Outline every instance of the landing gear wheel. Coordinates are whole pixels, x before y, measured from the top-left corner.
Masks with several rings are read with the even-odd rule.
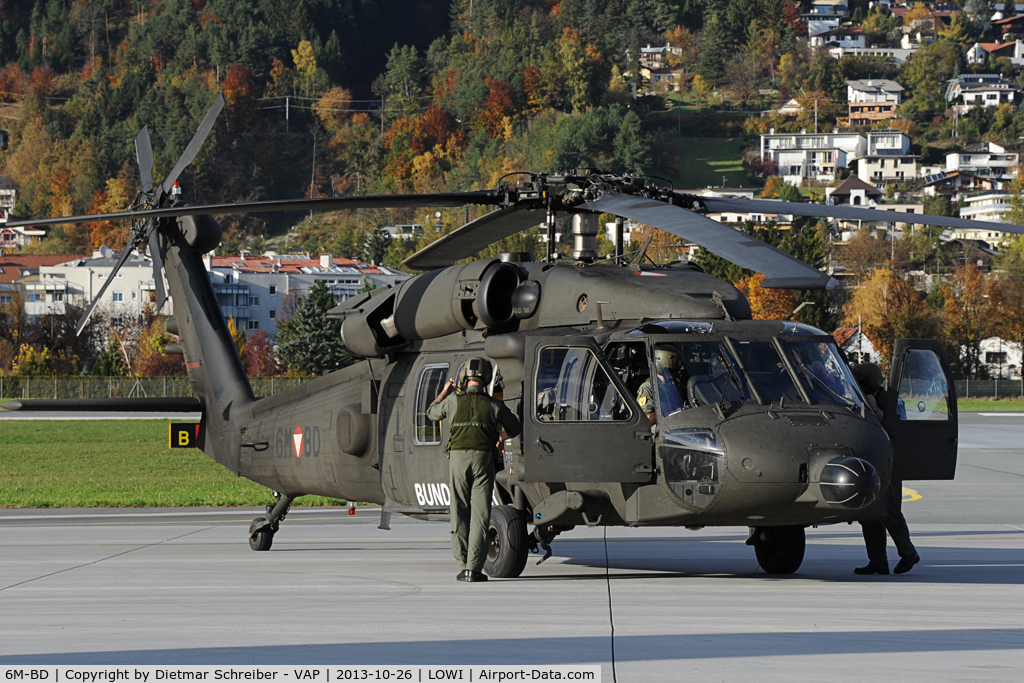
[[[767,574],[791,574],[797,571],[801,565],[805,554],[805,532],[803,526],[780,526],[778,527],[762,527],[756,529],[748,542],[754,546],[756,558],[760,566]]]
[[[251,549],[255,551],[267,551],[271,548],[275,531],[273,526],[267,527],[254,534],[253,531],[258,527],[266,523],[266,517],[258,517],[251,522],[249,530],[249,544]]]
[[[491,577],[500,578],[516,578],[523,572],[527,562],[529,551],[526,520],[522,512],[509,505],[492,506],[490,521],[487,533],[488,555],[484,567],[484,572]]]

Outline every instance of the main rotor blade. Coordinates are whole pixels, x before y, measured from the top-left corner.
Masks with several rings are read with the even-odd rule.
[[[225,105],[225,99],[222,91],[208,111],[193,137],[170,173],[161,184],[162,194],[168,194],[182,171],[194,160],[214,125],[219,114]]]
[[[149,233],[148,241],[150,253],[153,263],[153,270],[154,282],[156,290],[156,313],[159,313],[167,297],[166,290],[163,278],[163,266],[162,257],[160,253],[160,247],[158,221],[154,221],[154,224]]]
[[[9,221],[7,227],[34,226],[101,221],[147,219],[177,216],[212,215],[293,211],[387,208],[456,207],[468,204],[497,205],[504,201],[503,195],[490,191],[477,191],[473,192],[395,195],[379,195],[333,198],[315,198],[203,205],[185,205],[165,208],[52,218]]]
[[[660,201],[627,195],[611,195],[582,205],[578,208],[622,216],[650,225],[697,244],[743,268],[762,273],[767,277],[761,287],[770,288],[813,289],[833,289],[837,282],[828,275],[761,241],[735,229],[683,208]]]
[[[444,267],[464,258],[470,257],[496,241],[537,225],[545,220],[546,213],[544,209],[532,209],[509,207],[491,212],[449,233],[407,258],[402,264],[406,267],[419,270],[427,270]]]
[[[130,239],[124,250],[120,255],[114,267],[101,288],[80,320],[76,330],[76,336],[80,335],[88,321],[98,304],[102,299],[103,295],[107,289],[114,280],[117,273],[126,261],[132,250],[132,240]]]
[[[136,152],[141,182],[141,188],[144,195],[152,194],[153,186],[152,172],[154,164],[154,158],[147,126],[144,126],[138,135],[135,141]]]
[[[885,210],[884,205],[874,208],[843,205],[819,205],[761,199],[727,198],[709,198],[699,197],[700,201],[706,205],[709,211],[747,213],[751,212],[781,214],[878,222],[894,222],[933,225],[956,228],[976,229],[1015,233],[1024,233],[1024,226],[992,222],[922,214],[899,213]]]

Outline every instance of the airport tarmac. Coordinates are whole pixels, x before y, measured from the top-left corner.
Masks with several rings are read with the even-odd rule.
[[[759,571],[744,529],[607,529],[607,565],[603,529],[579,529],[555,541],[555,556],[538,567],[533,559],[520,579],[474,584],[456,583],[446,525],[393,518],[390,531],[378,530],[379,510],[294,509],[268,553],[252,553],[245,539],[248,523],[259,510],[1,510],[0,524],[0,664],[602,664],[604,681],[612,681],[613,622],[615,673],[618,681],[688,680],[1018,680],[1024,658],[1024,416],[962,415],[960,461],[956,481],[908,483],[904,508],[923,561],[905,576],[856,577],[851,569],[866,562],[858,524],[809,529],[805,562],[793,577],[768,577]]]

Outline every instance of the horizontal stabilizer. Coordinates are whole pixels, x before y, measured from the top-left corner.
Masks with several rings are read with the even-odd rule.
[[[0,407],[10,411],[94,412],[158,412],[187,413],[202,412],[202,404],[199,398],[191,397],[144,397],[139,398],[60,399],[14,400],[1,404]]]

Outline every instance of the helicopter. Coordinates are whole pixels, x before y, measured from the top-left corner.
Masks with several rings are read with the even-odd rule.
[[[441,425],[426,419],[427,407],[470,356],[487,356],[496,368],[492,389],[521,420],[522,435],[508,441],[495,484],[486,574],[510,579],[523,573],[531,551],[551,557],[554,538],[579,526],[746,526],[759,565],[769,574],[793,574],[804,560],[806,527],[864,519],[896,471],[905,480],[954,478],[957,458],[957,402],[949,364],[936,340],[896,340],[889,381],[900,401],[889,401],[879,422],[830,334],[799,322],[755,320],[741,291],[690,263],[643,263],[646,245],[629,259],[622,249],[622,218],[653,225],[766,277],[764,288],[833,289],[835,279],[757,239],[706,217],[714,211],[763,212],[879,221],[877,209],[686,195],[639,177],[579,168],[556,174],[532,173],[492,190],[195,205],[180,200],[174,190],[179,173],[193,161],[225,103],[219,96],[167,178],[154,185],[151,141],[144,127],[135,141],[142,191],[127,211],[11,222],[15,226],[103,220],[132,220],[131,236],[117,263],[147,246],[153,261],[158,310],[169,295],[175,306],[166,328],[181,339],[166,351],[183,354],[195,398],[8,401],[9,410],[201,412],[197,447],[231,471],[271,489],[275,500],[248,527],[250,548],[267,552],[296,497],[313,494],[380,504],[382,530],[394,513],[431,521],[448,519],[448,465]],[[404,264],[424,274],[347,299],[329,312],[357,363],[271,396],[255,397],[214,294],[202,257],[222,241],[217,213],[412,207],[459,207],[468,203],[492,209],[409,257]],[[497,240],[540,225],[548,227],[547,257],[515,253],[464,262]],[[618,217],[615,256],[602,262],[595,248],[601,213]],[[921,216],[929,224],[1023,232],[1023,227],[937,216]],[[570,223],[575,245],[570,258],[554,254],[554,228],[559,217]],[[636,397],[644,381],[653,385],[653,421]],[[678,371],[664,372],[655,360],[666,353],[678,359]],[[112,280],[113,272],[82,318],[83,326]]]

